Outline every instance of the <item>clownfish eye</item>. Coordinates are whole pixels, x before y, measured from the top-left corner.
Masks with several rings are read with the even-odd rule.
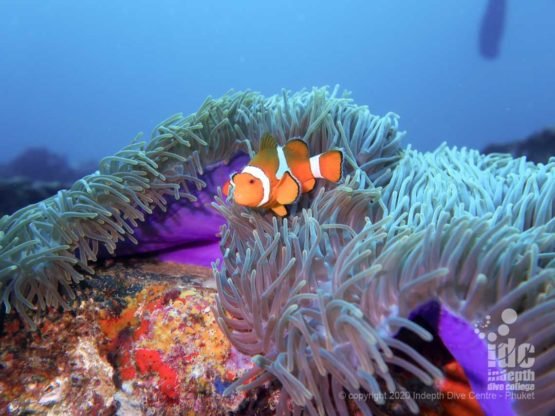
[[[249,182],[249,184],[254,184],[255,182],[255,180],[254,179],[250,179]]]

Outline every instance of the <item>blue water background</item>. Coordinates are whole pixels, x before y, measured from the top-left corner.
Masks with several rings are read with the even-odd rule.
[[[424,151],[436,148],[443,140],[452,145],[482,148],[486,143],[522,138],[555,122],[555,23],[555,0],[510,1],[500,55],[495,61],[481,58],[478,46],[479,24],[487,2],[483,0],[344,0],[340,1],[178,0],[68,0],[60,1],[0,0],[0,162],[11,158],[28,146],[44,146],[68,156],[75,163],[109,155],[128,143],[138,131],[149,132],[157,122],[177,112],[193,113],[209,94],[216,97],[231,89],[253,89],[268,95],[287,89],[339,84],[352,92],[353,99],[380,115],[392,110],[401,115],[401,128],[409,132],[404,142]]]

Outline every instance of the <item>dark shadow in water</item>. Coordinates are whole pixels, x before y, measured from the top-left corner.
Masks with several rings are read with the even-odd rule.
[[[46,148],[32,147],[24,150],[12,160],[0,165],[0,217],[6,214],[11,214],[24,206],[38,202],[55,194],[59,190],[67,188],[76,180],[96,170],[98,163],[92,161],[75,168],[70,165],[66,157],[55,153]]]
[[[498,57],[500,50],[500,45],[504,34],[505,22],[507,11],[507,0],[489,0],[487,7],[482,19],[479,37],[479,47],[481,56],[486,59],[495,59]]]

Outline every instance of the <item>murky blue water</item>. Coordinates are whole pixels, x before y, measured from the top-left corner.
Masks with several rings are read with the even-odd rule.
[[[488,142],[518,139],[555,123],[553,75],[555,71],[554,24],[555,0],[520,1],[506,0],[506,12],[500,26],[487,29],[499,52],[494,59],[484,59],[479,50],[480,27],[489,0],[401,0],[287,1],[261,2],[256,0],[214,1],[162,0],[158,1],[128,0],[0,0],[0,162],[11,158],[27,147],[41,145],[66,155],[76,163],[114,153],[140,131],[149,132],[157,122],[176,112],[195,112],[207,95],[218,96],[232,88],[257,90],[269,95],[287,89],[338,84],[352,91],[357,103],[367,104],[374,113],[396,112],[401,115],[401,128],[409,131],[405,141],[422,150],[433,149],[444,140],[453,145],[482,148]]]

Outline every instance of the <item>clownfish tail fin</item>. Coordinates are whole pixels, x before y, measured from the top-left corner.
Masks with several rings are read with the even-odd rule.
[[[343,154],[341,150],[332,150],[310,158],[311,171],[315,178],[324,178],[329,181],[334,182],[339,182],[342,177]]]

